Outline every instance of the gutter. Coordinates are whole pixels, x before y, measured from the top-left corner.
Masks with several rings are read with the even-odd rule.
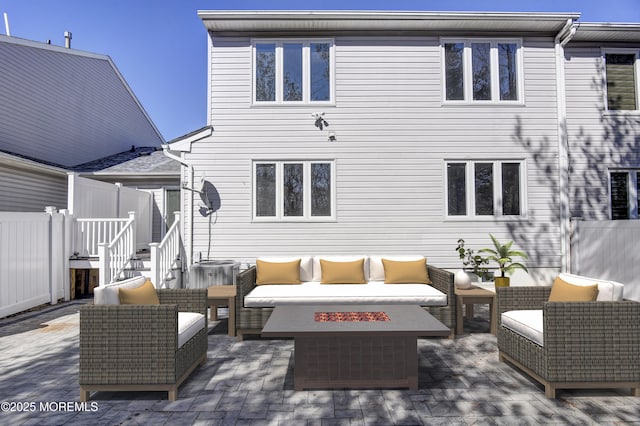
[[[565,61],[564,47],[574,36],[578,28],[578,24],[574,22],[573,18],[569,18],[562,29],[555,37],[555,48],[556,70],[558,143],[559,197],[559,213],[561,261],[561,272],[566,272],[570,271],[571,259],[570,240],[569,189],[569,155],[567,121],[566,98]]]
[[[190,265],[192,263],[193,255],[193,236],[194,232],[193,225],[193,207],[194,203],[193,194],[192,191],[187,200],[188,202],[186,215],[180,215],[183,219],[183,229],[188,236],[188,240],[187,259],[186,265]],[[193,188],[194,176],[194,169],[192,164],[188,162],[183,158],[172,153],[168,144],[161,145],[165,156],[178,162],[187,168],[187,183],[181,187],[181,199],[182,197],[182,192],[185,186],[189,188]],[[184,228],[184,218],[188,218],[189,223],[188,228]]]
[[[187,182],[181,186],[181,201],[183,197],[183,190],[194,187],[194,165],[184,159],[185,152],[191,152],[191,145],[195,142],[207,138],[213,134],[213,128],[210,124],[206,126],[175,139],[166,144],[161,145],[165,156],[178,162],[183,166],[187,168]],[[188,236],[188,249],[186,250],[187,260],[186,264],[192,264],[193,256],[194,214],[194,198],[193,191],[189,191],[190,195],[187,199],[187,211],[181,214],[183,225],[186,218],[189,223],[188,228],[182,227],[185,232],[184,235]],[[182,152],[181,156],[175,155],[176,151]],[[172,145],[176,150],[171,150]],[[182,212],[182,202],[180,211]]]

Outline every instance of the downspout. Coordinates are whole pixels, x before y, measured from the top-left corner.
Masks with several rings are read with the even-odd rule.
[[[565,25],[555,38],[557,105],[558,149],[559,161],[558,159],[559,177],[559,214],[560,236],[561,262],[561,272],[569,272],[571,263],[570,234],[569,197],[569,158],[566,100],[565,61],[564,51],[564,47],[573,37],[577,29],[573,19],[568,19]]]
[[[184,230],[188,232],[188,241],[189,239],[187,253],[186,265],[190,265],[192,263],[193,255],[193,207],[194,203],[193,194],[190,190],[190,196],[188,197],[188,221],[189,221],[188,228]],[[186,185],[189,189],[193,187],[194,173],[193,165],[182,158],[171,153],[169,149],[169,145],[163,144],[162,146],[164,155],[178,162],[187,168],[187,177],[188,181]],[[187,215],[181,215],[182,218],[187,217]]]

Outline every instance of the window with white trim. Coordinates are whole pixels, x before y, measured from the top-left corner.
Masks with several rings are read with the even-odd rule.
[[[334,45],[332,40],[319,39],[315,40],[279,40],[257,39],[252,42],[253,62],[253,104],[286,104],[333,103],[334,69]]]
[[[469,218],[522,216],[526,213],[524,178],[524,162],[520,160],[504,160],[496,161],[484,160],[470,161],[466,160],[460,161],[451,160],[446,162],[446,217],[451,218]]]
[[[279,221],[316,220],[330,220],[335,218],[335,184],[334,161],[254,161],[253,166],[254,186],[254,208],[253,216],[255,220]]]
[[[640,179],[640,171],[636,170],[616,170],[610,172],[610,190],[611,220],[638,219],[639,215],[638,211],[639,207]]]
[[[502,102],[521,103],[523,99],[522,83],[523,79],[521,51],[521,40],[448,39],[441,40],[442,48],[443,74],[443,98],[445,102],[458,103]]]
[[[606,82],[606,100],[607,110],[612,111],[624,110],[622,111],[638,110],[640,86],[640,66],[637,51],[632,51],[616,49],[608,49],[604,54]]]

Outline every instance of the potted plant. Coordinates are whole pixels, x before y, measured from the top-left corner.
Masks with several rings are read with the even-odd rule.
[[[483,248],[478,252],[488,253],[487,260],[497,262],[500,272],[500,277],[494,277],[495,287],[508,287],[510,284],[510,278],[504,275],[507,273],[511,273],[516,269],[522,269],[526,272],[528,272],[527,268],[521,263],[512,261],[513,257],[520,257],[524,259],[528,258],[527,254],[522,251],[512,250],[513,241],[502,244],[491,234],[489,234],[495,247],[493,248]]]
[[[459,239],[456,249],[463,264],[464,268],[456,274],[456,285],[460,288],[471,288],[471,279],[465,270],[465,268],[470,269],[481,281],[489,270],[482,265],[488,265],[488,259],[476,253],[473,249],[465,248],[465,242],[463,239]]]

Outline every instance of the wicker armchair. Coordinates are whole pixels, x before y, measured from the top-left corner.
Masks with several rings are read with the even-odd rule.
[[[631,388],[632,395],[640,397],[640,303],[630,301],[562,302],[547,302],[551,287],[509,287],[496,289],[499,321],[502,313],[515,310],[543,310],[543,335],[544,347],[499,324],[497,336],[500,361],[508,361],[544,385],[546,397],[555,398],[557,389],[598,388]]]
[[[177,336],[178,312],[194,312],[204,314],[206,326],[207,310],[207,289],[157,289],[160,305],[86,305],[80,309],[80,351],[79,380],[81,401],[88,401],[91,391],[137,391],[142,390],[167,391],[169,400],[174,401],[177,396],[177,389],[195,368],[206,361],[207,347],[207,326],[199,331],[179,349]]]
[[[274,308],[250,308],[244,307],[244,297],[255,287],[256,277],[256,268],[253,267],[238,274],[236,281],[237,292],[236,301],[236,331],[238,339],[242,340],[244,335],[259,334],[266,323]],[[428,312],[452,330],[451,338],[454,336],[456,324],[456,303],[454,283],[454,274],[448,271],[427,264],[429,276],[432,282],[433,287],[447,295],[447,305],[439,306],[424,307]]]

